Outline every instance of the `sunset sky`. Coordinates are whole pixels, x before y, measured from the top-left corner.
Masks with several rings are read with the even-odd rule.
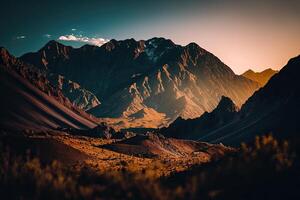
[[[128,38],[147,39],[154,37],[164,37],[172,39],[176,43],[185,45],[191,42],[195,42],[218,57],[226,64],[239,74],[250,68],[256,71],[260,71],[266,68],[280,69],[290,58],[300,54],[300,0],[294,0],[285,1],[273,0],[249,1],[227,0],[196,1],[188,0],[181,1],[177,0],[169,1],[164,0],[140,1],[133,0],[129,1],[98,1],[94,0],[88,1],[75,0],[71,1],[60,0],[42,1],[31,0],[23,1],[11,0],[1,5],[0,11],[1,15],[0,27],[0,46],[6,47],[12,54],[19,56],[28,51],[35,51],[42,47],[48,40],[54,39],[78,47],[86,43],[100,45],[110,39],[124,39]]]

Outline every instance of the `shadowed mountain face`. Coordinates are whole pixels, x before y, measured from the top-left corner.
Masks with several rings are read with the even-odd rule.
[[[1,111],[0,118],[0,127],[6,129],[20,130],[29,129],[33,130],[50,129],[60,127],[77,128],[75,129],[86,128],[92,128],[96,126],[92,119],[90,119],[88,115],[73,105],[68,99],[63,96],[62,91],[52,86],[42,73],[40,73],[32,66],[26,64],[10,55],[4,48],[0,48],[0,84],[1,102],[0,107]]]
[[[242,76],[235,75],[233,71],[216,57],[194,43],[184,46],[175,45],[171,40],[160,38],[154,38],[146,41],[136,41],[132,39],[121,41],[112,40],[100,47],[86,45],[78,49],[62,45],[54,41],[50,42],[38,52],[25,54],[21,59],[51,73],[59,74],[70,80],[77,82],[83,87],[95,94],[102,103],[88,111],[93,114],[100,117],[123,117],[131,119],[142,119],[144,115],[148,119],[150,114],[157,117],[154,119],[165,123],[161,124],[156,122],[154,127],[160,126],[175,119],[179,116],[183,118],[195,118],[207,111],[212,111],[217,105],[223,95],[230,97],[240,107],[246,100],[260,85]],[[147,127],[151,127],[151,124],[147,123]]]
[[[211,131],[223,126],[230,122],[237,117],[238,109],[235,105],[230,98],[223,96],[220,101],[217,107],[210,113],[206,112],[199,118],[185,120],[180,117],[178,118],[166,128],[163,128],[159,131],[164,135],[170,137],[189,139],[199,139],[199,137],[203,137]]]
[[[268,69],[267,69],[261,72],[255,72],[251,70],[249,70],[243,73],[242,76],[243,76],[249,79],[257,82],[262,86],[263,86],[269,81],[271,77],[277,73],[279,72],[275,70],[274,70],[270,68]]]
[[[197,130],[198,139],[211,142],[221,142],[226,144],[237,145],[243,141],[249,141],[253,139],[255,135],[272,133],[280,138],[289,138],[298,137],[300,130],[300,125],[298,121],[300,113],[300,87],[298,75],[300,72],[300,55],[290,60],[286,66],[277,74],[273,76],[267,84],[248,99],[239,112],[233,115],[232,119],[224,123],[214,123],[219,117],[215,117],[206,121],[207,117],[204,115],[198,119],[198,123],[191,125],[187,122],[182,122],[181,127],[190,126],[192,130]],[[177,125],[176,121],[170,125],[170,130],[165,130],[165,132],[171,135],[171,129]],[[189,137],[188,132],[180,134],[187,135],[185,138]],[[214,124],[207,130],[208,124]],[[226,117],[225,113],[221,118]],[[201,124],[205,122],[205,127]],[[217,109],[211,113],[217,112]]]
[[[28,59],[24,59],[25,63],[29,63],[34,66],[38,68],[39,72],[43,74],[49,81],[53,85],[57,87],[62,91],[63,95],[67,97],[73,104],[82,109],[87,110],[92,108],[100,104],[100,102],[94,94],[88,90],[80,86],[80,84],[65,77],[59,73],[55,73],[55,71],[49,71],[47,67],[48,66],[47,59],[51,59],[55,63],[59,60],[65,58],[69,54],[72,47],[68,47],[58,43],[54,41],[50,41],[48,44],[39,51],[39,54],[42,54],[40,60],[30,59],[29,58],[30,62],[26,62]],[[31,57],[32,53],[28,53],[26,57]]]

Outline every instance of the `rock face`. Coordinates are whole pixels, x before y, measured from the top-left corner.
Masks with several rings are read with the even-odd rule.
[[[55,62],[60,59],[67,59],[67,55],[69,54],[72,47],[65,46],[61,44],[54,41],[50,41],[42,49],[37,52],[41,57],[40,61],[35,59],[31,60],[30,57],[33,53],[26,54],[25,59],[19,58],[26,63],[29,63],[33,66],[38,68],[39,73],[42,73],[49,81],[53,85],[59,88],[62,92],[65,97],[66,97],[77,107],[84,110],[88,110],[96,106],[100,105],[100,102],[94,94],[90,91],[84,88],[78,83],[66,78],[58,73],[53,72],[50,70],[48,70],[48,58]],[[27,57],[31,62],[27,62]]]
[[[203,136],[200,135],[199,139],[214,143],[218,143],[220,142],[231,145],[238,145],[242,142],[247,142],[253,140],[256,135],[262,135],[271,133],[277,137],[282,138],[294,138],[299,139],[300,125],[299,121],[300,109],[300,85],[298,75],[300,72],[300,55],[290,60],[284,68],[271,78],[269,82],[246,101],[239,112],[229,121],[221,125],[213,125],[207,133]],[[201,129],[199,129],[199,134],[201,134]],[[215,120],[209,120],[210,122]]]
[[[61,90],[64,95],[65,96],[76,106],[81,109],[86,110],[88,110],[101,104],[100,103],[100,102],[95,95],[91,92],[83,88],[77,83],[67,79],[63,76],[51,73],[47,74],[46,77],[48,78],[49,82]]]
[[[263,86],[269,81],[271,77],[277,73],[279,72],[270,68],[269,68],[265,70],[260,72],[255,72],[252,70],[248,70],[241,75],[249,79],[257,82],[262,86]]]
[[[117,118],[121,117],[133,120],[140,117],[140,113],[155,113],[156,118],[164,123],[153,123],[156,127],[165,126],[165,121],[170,122],[180,116],[185,119],[198,117],[207,111],[212,111],[217,105],[223,95],[232,99],[237,106],[241,106],[259,87],[257,83],[236,74],[215,56],[193,43],[186,46],[175,45],[171,40],[160,38],[154,38],[144,41],[136,41],[132,39],[121,41],[112,40],[100,47],[86,45],[78,49],[62,45],[54,41],[50,42],[38,52],[26,54],[20,58],[48,72],[61,75],[68,79],[78,83],[83,87],[95,94],[102,104],[89,109],[89,112],[99,117]],[[147,127],[151,127],[151,123],[145,123]]]
[[[1,96],[0,111],[0,125],[1,129],[18,130],[22,130],[26,129],[35,130],[54,129],[61,127],[79,129],[93,128],[97,125],[89,115],[76,107],[66,98],[58,88],[53,87],[43,74],[38,71],[32,66],[24,63],[18,59],[10,55],[4,48],[0,48],[0,90]]]
[[[217,107],[210,113],[206,112],[199,118],[185,120],[180,117],[178,118],[166,128],[163,128],[159,131],[164,135],[170,137],[189,139],[196,139],[203,138],[212,131],[221,127],[232,121],[237,117],[238,109],[235,105],[230,98],[222,96],[222,97]]]

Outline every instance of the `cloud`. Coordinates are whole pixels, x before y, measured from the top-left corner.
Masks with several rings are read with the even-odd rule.
[[[51,35],[49,34],[44,34],[44,37],[49,38],[51,38]]]
[[[72,35],[73,34],[69,35],[64,35],[59,37],[58,40],[66,41],[70,41],[79,42],[85,43],[97,46],[100,46],[108,42],[110,40],[102,38],[97,38],[91,37],[93,38],[87,37],[83,37],[82,35],[78,36]]]
[[[25,39],[27,37],[23,35],[19,36],[18,36],[15,38],[19,40],[20,39]]]
[[[76,31],[77,29],[76,28],[72,28],[71,31]]]

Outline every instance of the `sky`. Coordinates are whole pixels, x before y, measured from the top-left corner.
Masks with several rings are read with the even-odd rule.
[[[155,37],[163,37],[173,40],[176,44],[186,45],[191,42],[195,42],[203,48],[213,53],[238,74],[250,69],[261,71],[267,68],[279,69],[285,65],[289,59],[300,54],[300,0],[263,0],[257,1],[227,0],[212,0],[208,1],[194,0],[175,0],[171,1],[163,0],[126,0],[120,1],[112,0],[108,1],[60,0],[10,0],[0,6],[0,46],[5,46],[14,56],[19,56],[27,52],[36,51],[50,40],[56,40],[75,47],[79,47],[87,43],[99,46],[111,39],[119,40],[133,38],[137,40]]]

